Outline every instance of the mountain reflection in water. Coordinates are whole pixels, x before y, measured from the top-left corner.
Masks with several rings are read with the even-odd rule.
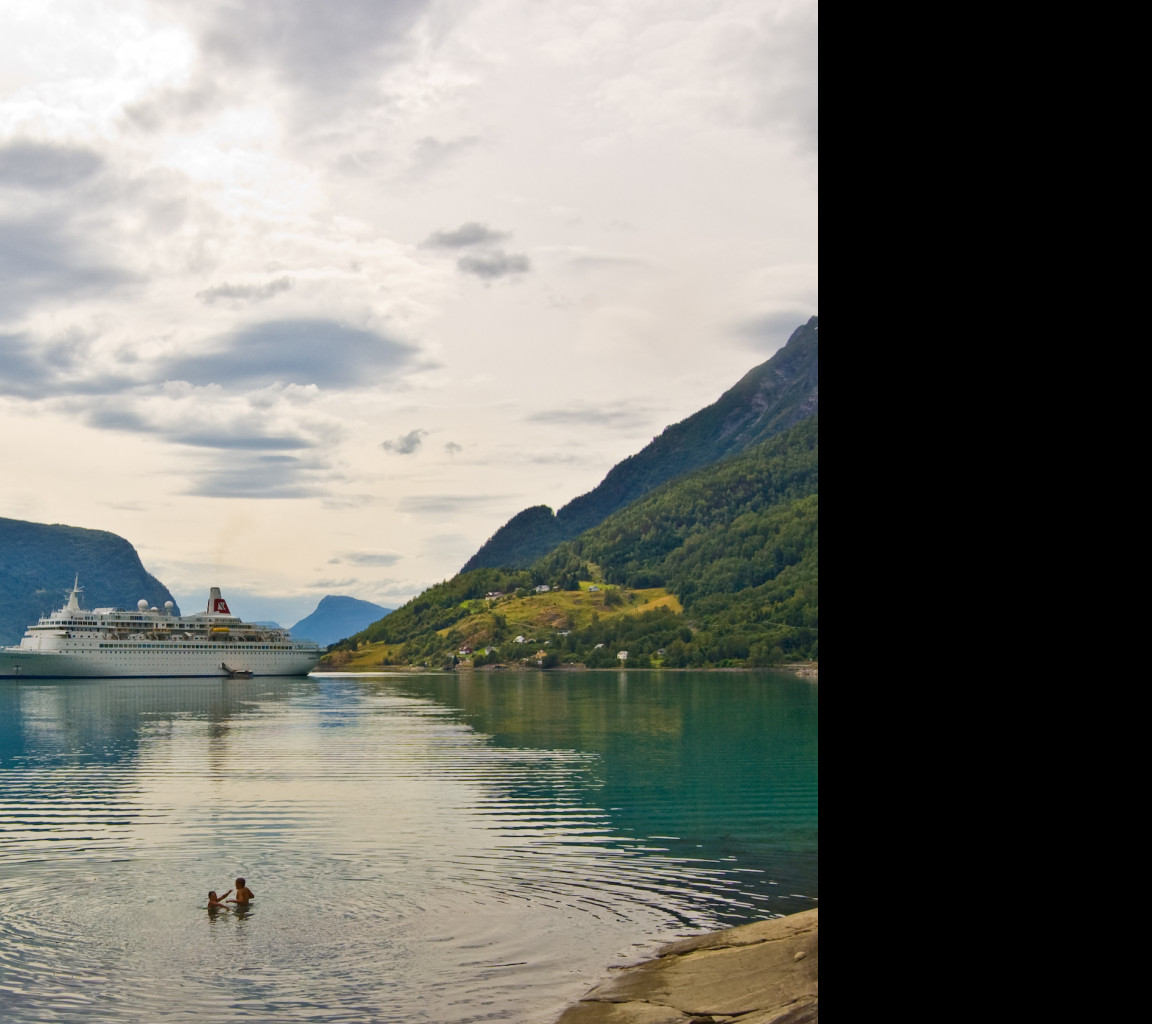
[[[548,1021],[599,979],[606,966],[631,960],[681,933],[807,909],[818,896],[817,811],[818,686],[780,673],[499,673],[235,680],[121,680],[0,683],[0,892],[7,908],[0,926],[0,1018],[10,1022],[162,1019],[168,1021]],[[257,897],[247,914],[206,911],[207,890],[225,891],[244,875]]]

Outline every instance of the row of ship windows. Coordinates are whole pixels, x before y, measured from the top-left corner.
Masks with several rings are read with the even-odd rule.
[[[160,649],[164,650],[181,649],[209,649],[220,650],[220,646],[216,644],[199,644],[147,643],[140,644],[124,643],[99,643],[100,648],[137,650],[142,649]],[[289,649],[289,645],[246,645],[244,649],[249,650],[258,650]]]

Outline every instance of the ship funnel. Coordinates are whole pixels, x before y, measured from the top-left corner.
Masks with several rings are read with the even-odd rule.
[[[210,590],[207,613],[212,614],[220,614],[231,615],[226,602],[222,597],[220,588],[213,586]]]

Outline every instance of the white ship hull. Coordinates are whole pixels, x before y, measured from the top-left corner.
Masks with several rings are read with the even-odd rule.
[[[225,676],[303,676],[317,666],[321,652],[315,642],[293,638],[286,630],[246,623],[231,614],[218,588],[212,588],[206,612],[187,616],[175,615],[170,601],[162,612],[141,601],[135,611],[109,608],[86,611],[79,606],[81,589],[76,581],[66,606],[30,625],[19,645],[0,648],[0,678],[220,677]]]
[[[219,677],[248,672],[256,676],[303,676],[317,666],[320,653],[306,651],[288,652],[245,651],[235,648],[205,651],[156,651],[146,649],[108,652],[58,651],[31,652],[9,647],[0,650],[0,678],[66,678],[167,677]]]

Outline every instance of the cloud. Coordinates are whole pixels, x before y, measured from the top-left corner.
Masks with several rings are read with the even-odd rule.
[[[109,299],[113,293],[139,281],[138,276],[107,261],[108,247],[82,238],[59,215],[40,215],[22,219],[0,220],[0,313],[0,317],[15,317],[41,301],[49,301],[54,304],[94,295]]]
[[[649,410],[634,403],[623,406],[602,405],[598,406],[584,403],[560,409],[550,409],[531,414],[524,418],[526,422],[547,425],[570,426],[603,426],[616,430],[642,427],[652,419]]]
[[[382,375],[393,373],[410,364],[417,351],[412,347],[370,330],[348,328],[327,319],[272,320],[245,327],[219,340],[211,350],[173,359],[161,367],[162,379],[187,381],[198,386],[215,383],[231,388],[266,386],[278,383],[311,384],[330,388],[380,385]]]
[[[24,140],[16,140],[0,146],[0,186],[16,187],[38,190],[58,190],[70,188],[100,172],[104,165],[104,158],[93,150],[77,146],[47,144]]]
[[[469,221],[453,231],[445,230],[434,232],[421,245],[425,247],[444,248],[459,248],[477,245],[487,245],[510,238],[510,233],[493,230],[485,224]]]
[[[404,556],[394,553],[374,553],[354,552],[340,554],[328,560],[328,564],[350,564],[369,567],[380,567],[393,565],[401,561]]]
[[[405,177],[411,181],[424,181],[436,173],[449,167],[460,160],[463,156],[481,144],[482,140],[479,136],[464,136],[459,138],[442,141],[433,137],[424,137],[417,142],[414,148],[411,162]]]
[[[508,495],[411,495],[401,499],[396,506],[399,512],[413,514],[455,515],[496,503],[507,502]]]
[[[423,437],[427,435],[427,431],[420,429],[413,429],[412,431],[393,440],[388,440],[381,443],[380,447],[391,453],[404,455],[411,454],[417,451],[421,445]]]
[[[247,71],[255,65],[270,69],[280,81],[308,103],[338,99],[374,86],[384,71],[408,57],[412,49],[411,32],[429,5],[428,0],[344,0],[331,4],[318,4],[310,0],[247,0],[240,2],[222,2],[209,7],[200,47],[208,58],[208,78]]]
[[[324,467],[294,456],[241,454],[230,457],[226,464],[216,466],[196,477],[184,493],[192,496],[225,498],[295,499],[322,496],[332,487],[323,472]]]
[[[228,284],[221,284],[197,293],[195,297],[207,305],[221,305],[234,309],[264,301],[280,293],[291,289],[294,283],[292,278],[285,276],[263,284],[240,285]]]
[[[758,90],[754,98],[754,120],[762,126],[780,125],[796,140],[801,153],[815,160],[818,155],[818,4],[783,5],[775,14],[765,14],[757,32],[750,33],[747,41],[750,48],[747,58],[752,81],[758,83]]]
[[[450,442],[445,443],[444,448],[445,452],[451,456],[463,450],[462,446],[455,442]]]
[[[815,314],[815,310],[788,309],[769,313],[736,324],[733,329],[735,334],[748,340],[756,351],[769,355],[784,345],[795,330],[806,323],[811,316]]]
[[[531,268],[530,260],[523,254],[510,254],[498,249],[488,254],[463,256],[457,262],[457,267],[463,273],[471,274],[484,279],[492,280],[511,275],[527,273]]]

